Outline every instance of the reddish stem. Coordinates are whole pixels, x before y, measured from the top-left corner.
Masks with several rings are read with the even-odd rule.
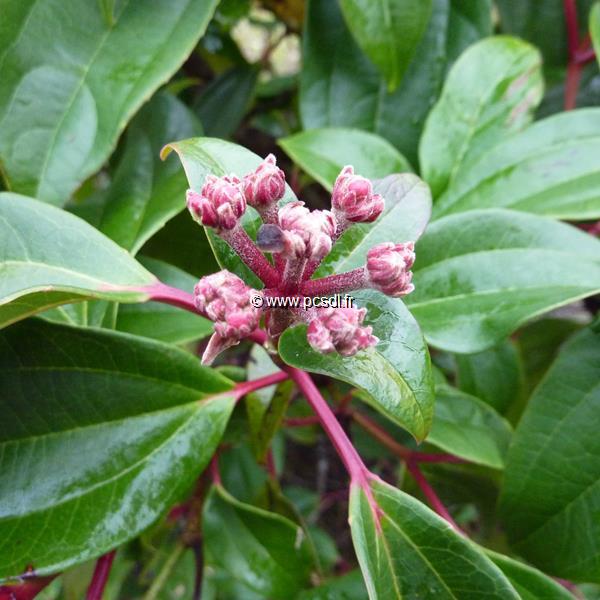
[[[436,493],[427,481],[418,466],[414,461],[410,460],[406,462],[408,470],[434,510],[434,511],[447,521],[458,533],[463,533],[451,516],[446,508]]]
[[[414,451],[398,443],[392,436],[369,417],[351,409],[350,414],[355,421],[365,429],[365,430],[402,460],[417,462],[442,463],[462,463],[467,462],[462,459],[451,454],[439,453],[431,453],[431,454]]]
[[[336,294],[364,288],[367,284],[367,277],[364,267],[360,267],[351,271],[314,280],[309,280],[303,283],[301,287],[301,293],[306,296],[323,296]]]
[[[40,577],[35,577],[18,585],[0,585],[0,600],[31,600],[37,596],[40,592],[52,582],[57,575],[50,575],[52,576]]]
[[[278,372],[253,380],[237,384],[234,388],[234,392],[236,396],[236,400],[254,391],[277,384],[289,378],[289,376],[286,372],[278,371]]]
[[[102,600],[103,593],[107,582],[116,552],[116,550],[113,550],[100,557],[97,561],[93,575],[86,596],[86,600]]]
[[[320,421],[318,416],[314,415],[313,416],[290,418],[285,419],[284,424],[287,427],[302,427],[314,425],[319,425]]]
[[[579,33],[576,0],[563,0],[564,10],[566,23],[569,55],[570,61],[575,59],[579,44]]]
[[[574,109],[576,106],[578,92],[581,75],[581,64],[574,62],[570,62],[567,68],[567,73],[565,86],[564,105],[565,112],[566,111]]]
[[[594,48],[590,48],[585,50],[581,50],[577,53],[575,62],[580,65],[583,65],[594,60],[596,56]]]
[[[220,236],[232,247],[246,265],[259,277],[266,287],[275,287],[279,284],[280,276],[276,269],[273,267],[251,239],[240,224],[232,230],[220,232]]]
[[[209,467],[212,480],[215,485],[222,486],[222,481],[220,472],[219,468],[218,457],[218,450],[211,459],[210,465]]]
[[[277,472],[272,448],[269,448],[268,453],[267,451],[265,465],[270,478],[277,481]]]
[[[362,488],[370,491],[368,482],[370,474],[368,470],[336,418],[331,409],[308,374],[296,368],[285,366],[284,368],[302,392],[318,417],[323,428],[333,444],[352,480]]]
[[[576,107],[577,96],[581,74],[581,64],[577,59],[579,48],[579,34],[576,1],[574,0],[563,0],[564,9],[567,33],[569,60],[565,85],[564,104],[565,110],[571,110]]]

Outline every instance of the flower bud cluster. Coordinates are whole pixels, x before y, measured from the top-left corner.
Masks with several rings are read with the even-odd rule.
[[[309,210],[302,201],[294,201],[277,208],[277,203],[286,194],[285,175],[277,166],[274,155],[270,155],[253,171],[240,179],[234,175],[219,177],[208,175],[200,192],[187,190],[187,205],[194,219],[201,224],[212,228],[231,245],[241,258],[267,285],[265,292],[274,295],[287,293],[291,289],[301,291],[304,285],[332,294],[362,287],[371,287],[396,298],[413,291],[411,268],[415,260],[414,243],[384,243],[369,249],[365,266],[347,273],[307,282],[318,265],[330,252],[335,241],[345,229],[355,223],[371,223],[384,211],[384,199],[373,191],[372,182],[356,174],[351,166],[344,167],[336,180],[332,195],[332,210]],[[195,289],[195,301],[197,310],[215,322],[215,330],[202,361],[211,362],[218,353],[253,333],[259,325],[262,310],[253,305],[251,298],[259,292],[249,287],[238,277],[226,270],[200,279]],[[308,322],[307,339],[312,348],[323,353],[336,352],[343,356],[350,356],[377,343],[370,326],[363,326],[367,309],[344,308],[290,309],[266,307],[265,311],[269,328],[275,340],[285,328],[300,321]],[[248,204],[256,209],[265,223],[258,232],[256,245],[238,224]],[[261,251],[276,254],[275,267],[270,264]]]

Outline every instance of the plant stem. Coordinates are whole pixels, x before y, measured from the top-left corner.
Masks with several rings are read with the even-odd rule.
[[[414,462],[445,463],[464,463],[466,461],[451,454],[441,453],[424,453],[412,450],[398,443],[392,436],[369,417],[355,410],[350,410],[349,413],[355,422],[362,426],[368,433],[397,456],[403,460],[410,460]]]
[[[229,231],[225,230],[220,233],[221,238],[225,240],[235,251],[246,265],[259,277],[266,287],[276,287],[279,283],[280,277],[277,271],[260,251],[241,225],[240,225]]]
[[[309,280],[303,283],[301,287],[301,291],[304,296],[323,296],[336,294],[364,288],[367,284],[367,277],[364,267],[360,267],[351,271],[315,280]]]
[[[564,104],[565,110],[570,110],[576,107],[576,103],[581,73],[581,63],[577,61],[579,46],[579,35],[576,0],[563,0],[564,11],[567,31],[569,60],[565,85]]]
[[[368,481],[371,475],[341,426],[335,417],[331,409],[308,374],[296,368],[285,366],[284,370],[288,372],[290,377],[304,395],[316,414],[323,428],[333,444],[352,480],[366,490],[370,490]]]
[[[406,464],[409,472],[427,499],[434,511],[443,518],[459,533],[463,533],[451,516],[446,508],[434,490],[427,481],[415,461],[409,460]]]
[[[29,580],[19,585],[0,585],[0,600],[32,600],[59,575],[50,575],[52,576],[38,577],[33,577]]]
[[[252,392],[281,382],[289,378],[289,376],[286,372],[281,371],[253,380],[237,384],[234,388],[234,393],[238,400],[242,397]]]
[[[116,550],[112,550],[99,558],[96,563],[95,569],[87,593],[86,600],[102,600],[103,593],[108,579],[116,552]]]

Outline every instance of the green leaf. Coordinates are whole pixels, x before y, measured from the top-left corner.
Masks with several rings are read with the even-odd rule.
[[[593,7],[590,14],[590,34],[598,63],[600,64],[600,3],[596,2]]]
[[[417,245],[413,280],[416,290],[404,299],[432,345],[452,352],[469,353],[478,352],[498,343],[528,319],[575,300],[597,293],[600,288],[600,242],[575,228],[549,219],[515,211],[497,210],[482,210],[453,215],[434,222]]]
[[[199,134],[201,130],[200,125],[188,108],[174,96],[161,91],[139,113],[128,128],[122,156],[117,167],[107,195],[97,228],[133,254],[137,253],[144,243],[170,219],[185,208],[186,179],[176,159],[161,162],[159,155],[161,148],[169,141]]]
[[[510,406],[519,400],[522,392],[523,376],[521,361],[516,345],[511,340],[505,340],[498,345],[480,353],[456,355],[458,388],[484,401],[500,413],[504,414]]]
[[[510,133],[520,130],[530,122],[534,111],[542,97],[541,58],[537,50],[528,44],[515,38],[499,36],[480,41],[465,51],[451,69],[440,98],[428,117],[419,148],[419,158],[424,178],[430,184],[434,197],[438,197],[460,175],[465,163],[500,141]]]
[[[238,501],[219,486],[213,486],[204,507],[203,520],[204,548],[207,564],[225,569],[231,577],[257,593],[276,600],[290,598],[307,585],[312,564],[312,559],[307,537],[298,525],[279,515]]]
[[[0,399],[0,540],[0,578],[22,574],[31,564],[39,575],[55,572],[101,554],[138,535],[167,510],[190,487],[216,449],[234,404],[230,382],[215,372],[200,366],[196,358],[184,351],[146,339],[108,331],[62,327],[34,319],[6,329],[0,333],[0,386],[5,392]]]
[[[98,2],[73,0],[24,0],[18,3],[2,0],[0,8],[5,26],[0,29],[0,130],[0,163],[10,189],[62,206],[82,181],[98,170],[111,152],[125,125],[148,97],[175,72],[197,43],[214,11],[217,1],[174,0],[167,3],[157,3],[141,8],[136,2],[120,2],[114,13],[114,23],[109,25]]]
[[[366,307],[368,311],[365,323],[373,326],[373,333],[381,340],[376,347],[359,352],[354,356],[345,358],[336,353],[324,355],[313,350],[306,341],[306,326],[295,327],[284,332],[279,343],[279,354],[287,364],[313,372],[328,375],[357,386],[367,394],[359,396],[391,420],[405,428],[419,441],[425,438],[429,430],[433,415],[433,380],[428,351],[418,326],[401,301],[368,289],[354,295],[358,305]]]
[[[511,208],[564,219],[582,220],[600,217],[600,108],[589,108],[562,113],[537,122],[522,132],[495,146],[463,168],[460,176],[435,203],[434,212],[436,217],[451,213],[480,208]]]
[[[315,588],[303,591],[297,596],[296,600],[364,600],[367,593],[361,571],[357,569],[338,577],[333,578]]]
[[[234,67],[214,79],[203,91],[194,105],[194,109],[203,125],[206,136],[225,138],[232,135],[244,118],[253,97],[258,77],[259,71],[255,66],[243,65]]]
[[[420,237],[428,223],[431,211],[431,196],[428,186],[414,174],[391,175],[374,183],[374,190],[385,198],[385,209],[381,216],[373,223],[354,224],[342,235],[315,274],[320,277],[350,270],[364,265],[370,248],[380,243],[392,241],[397,242],[415,241]]]
[[[382,178],[393,173],[413,171],[406,160],[389,142],[375,134],[354,129],[332,128],[308,130],[279,140],[278,143],[293,160],[327,189],[331,191],[336,178],[344,166],[353,165],[356,173],[370,179]]]
[[[196,190],[200,190],[206,176],[211,173],[220,176],[232,173],[241,176],[254,170],[262,160],[259,156],[241,146],[222,140],[214,138],[194,138],[168,144],[163,150],[163,158],[172,150],[176,151],[183,165],[190,187]],[[251,286],[261,288],[262,284],[256,276],[245,266],[235,252],[209,228],[205,228],[209,240],[218,261],[222,268],[227,269],[241,277]],[[255,210],[248,206],[242,221],[244,227],[252,239],[262,222]],[[286,193],[280,204],[297,199],[290,188],[286,186]]]
[[[501,571],[469,540],[452,530],[448,523],[439,517],[414,498],[376,478],[370,482],[371,503],[364,490],[356,485],[351,486],[350,505],[350,523],[355,550],[369,591],[369,597],[373,599],[402,598],[419,598],[423,600],[466,599],[474,600],[488,598],[516,599],[520,598]],[[377,504],[377,522],[371,501]]]
[[[479,0],[475,2],[468,0],[451,0],[451,6],[449,22],[447,47],[448,57],[451,62],[457,59],[466,47],[476,42],[483,37],[491,35],[493,30],[492,19],[492,0]]]
[[[0,193],[0,308],[0,327],[54,306],[91,298],[96,298],[126,302],[145,302],[149,296],[144,287],[156,283],[156,279],[126,252],[84,221],[64,211],[29,198],[11,193]]]
[[[563,347],[556,360],[534,393],[516,430],[508,456],[500,507],[509,540],[518,553],[546,572],[575,581],[600,582],[600,494],[600,439],[597,428],[597,417],[600,407],[600,335],[588,329],[572,337]]]
[[[437,98],[444,79],[447,60],[446,48],[450,10],[450,0],[433,0],[430,20],[413,60],[407,70],[398,89],[389,94],[386,82],[360,49],[348,30],[336,0],[310,0],[307,4],[307,14],[303,46],[304,65],[301,73],[299,105],[303,129],[330,127],[355,128],[373,132],[385,138],[401,151],[414,166],[417,162],[417,145],[426,116]]]
[[[497,469],[504,468],[505,455],[512,436],[512,430],[509,424],[492,408],[474,396],[469,395],[447,385],[437,385],[436,390],[435,412],[432,427],[426,441],[444,450],[472,462]]]
[[[431,0],[387,0],[381,3],[373,3],[368,0],[339,0],[346,21],[355,38],[367,55],[384,75],[390,90],[396,89],[416,52],[419,42],[422,37],[431,13]]]
[[[503,572],[510,581],[522,600],[573,600],[573,596],[563,587],[546,575],[534,568],[524,564],[509,557],[486,549],[485,553]]]
[[[161,303],[155,302],[148,302],[143,304],[123,305],[119,306],[116,328],[121,331],[150,338],[169,343],[179,344],[198,340],[212,333],[213,327],[212,322],[194,313]],[[140,262],[163,283],[192,293],[198,279],[166,263],[152,259],[141,257]]]

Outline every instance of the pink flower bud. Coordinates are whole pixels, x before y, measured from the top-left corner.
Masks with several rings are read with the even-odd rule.
[[[225,348],[235,344],[252,333],[258,327],[261,313],[251,302],[252,296],[258,293],[243,282],[240,278],[225,270],[204,277],[199,281],[194,290],[196,308],[215,322],[215,334],[224,340],[214,340],[211,346],[211,352],[220,347]],[[210,360],[214,359],[216,353]]]
[[[390,242],[377,245],[368,251],[366,267],[370,283],[376,288],[389,296],[398,297],[403,296],[413,291],[412,276],[411,268],[415,260],[414,243],[410,242],[403,244],[394,244]]]
[[[243,189],[246,200],[250,205],[256,208],[264,207],[274,203],[281,199],[285,193],[285,176],[283,171],[276,166],[276,159],[273,154],[269,154],[254,172],[245,176],[243,182]]]
[[[332,205],[335,211],[344,216],[347,221],[354,222],[371,222],[377,219],[382,212],[385,204],[383,197],[378,194],[374,194],[371,182],[367,179],[354,173],[353,166],[345,166],[338,176],[334,185],[332,196]]]
[[[332,245],[332,239],[336,230],[336,221],[334,215],[329,211],[309,211],[300,200],[287,204],[278,211],[279,225],[283,232],[284,246],[282,254],[289,258],[304,258],[312,260],[320,260],[330,252]]]
[[[374,345],[380,340],[372,334],[372,326],[361,327],[366,313],[366,309],[344,308],[326,308],[318,311],[318,317],[310,322],[307,333],[308,342],[314,350],[323,353],[328,353],[336,351],[343,356],[351,356],[360,350]]]
[[[233,229],[237,224],[240,218],[244,214],[246,207],[246,201],[241,188],[241,181],[234,176],[217,177],[213,175],[208,175],[200,193],[188,189],[186,197],[188,209],[195,220],[205,226],[228,230]]]

